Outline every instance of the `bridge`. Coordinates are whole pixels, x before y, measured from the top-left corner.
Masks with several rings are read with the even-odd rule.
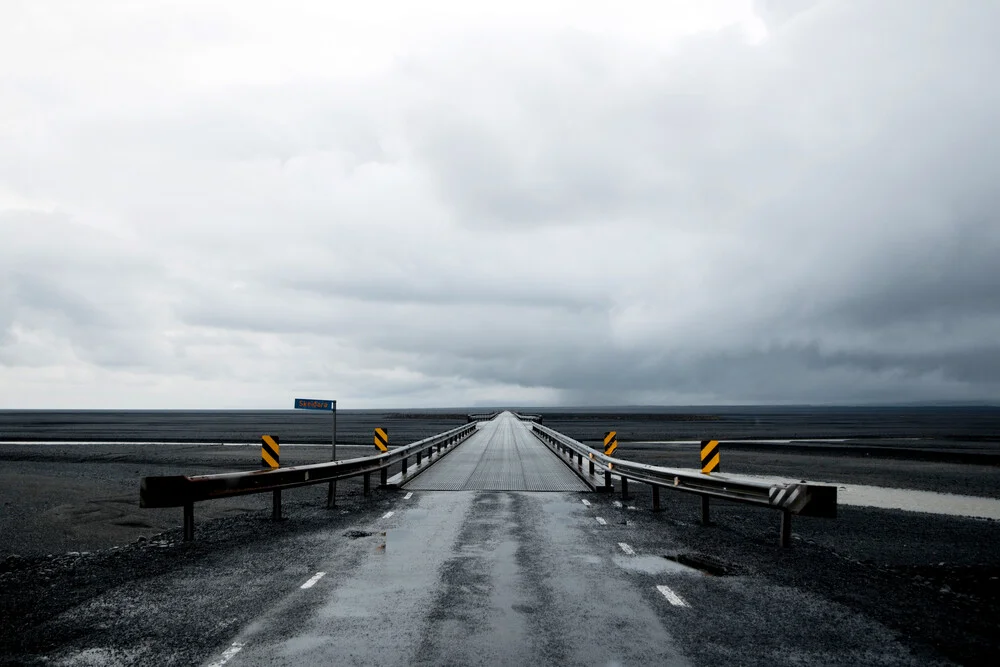
[[[536,437],[526,424],[509,412],[505,412],[485,423],[454,453],[405,485],[406,489],[421,490],[574,491],[589,491],[587,485]]]
[[[709,503],[722,500],[776,510],[781,518],[778,551],[790,543],[792,515],[835,516],[836,488],[804,484],[767,484],[633,463],[591,448],[541,424],[539,419],[506,412],[470,417],[468,425],[387,452],[349,460],[246,473],[143,478],[140,501],[146,507],[184,506],[186,539],[194,539],[194,503],[235,495],[273,493],[273,518],[282,519],[282,490],[362,476],[361,516],[349,531],[323,530],[286,545],[272,544],[257,554],[272,579],[280,579],[288,592],[271,598],[217,650],[213,665],[336,664],[405,665],[643,664],[686,665],[708,656],[733,656],[729,642],[712,639],[717,645],[690,644],[692,634],[713,637],[761,602],[726,583],[727,565],[685,552],[656,526],[662,492],[700,497],[702,523],[710,524]],[[759,591],[777,621],[777,635],[789,635],[788,654],[816,649],[800,633],[829,614],[804,598],[791,600],[783,593]],[[855,657],[869,657],[873,642],[865,642]],[[629,493],[629,481],[645,486],[647,492]],[[371,476],[379,474],[381,491],[372,491]]]

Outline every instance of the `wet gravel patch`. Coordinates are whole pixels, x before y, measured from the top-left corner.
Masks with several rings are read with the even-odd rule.
[[[120,546],[94,551],[32,556],[10,555],[0,563],[0,665],[115,664],[147,664],[180,665],[197,664],[219,646],[224,645],[262,609],[311,573],[308,562],[298,563],[293,555],[336,530],[338,535],[383,513],[399,493],[375,489],[372,498],[365,499],[359,493],[340,496],[337,509],[325,509],[325,489],[313,500],[284,503],[285,519],[275,524],[266,513],[245,513],[196,523],[196,542],[184,543],[178,528]]]
[[[944,660],[967,665],[993,665],[1000,648],[997,623],[1000,618],[1000,522],[868,508],[840,507],[838,519],[793,518],[793,547],[784,550],[778,546],[779,513],[765,509],[713,500],[711,527],[700,526],[700,498],[686,494],[662,492],[663,513],[650,512],[652,494],[647,486],[634,484],[629,487],[633,498],[618,509],[610,496],[595,496],[605,515],[652,534],[668,532],[684,546],[684,553],[699,554],[725,564],[737,575],[762,578],[774,586],[796,588],[876,620],[891,630],[896,640],[908,647],[921,664],[937,664]],[[663,555],[677,557],[678,553],[665,550]]]

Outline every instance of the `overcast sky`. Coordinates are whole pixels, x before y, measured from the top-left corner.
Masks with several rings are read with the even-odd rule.
[[[977,0],[583,2],[579,0],[412,2],[6,0],[0,22],[0,408],[286,408],[296,396],[339,399],[342,408],[496,405],[843,403],[1000,400],[1000,3]]]

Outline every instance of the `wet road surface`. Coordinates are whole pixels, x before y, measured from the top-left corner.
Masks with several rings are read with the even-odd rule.
[[[505,412],[491,421],[481,424],[477,433],[459,446],[454,452],[407,484],[405,488],[413,490],[587,491],[587,487],[565,464],[531,433],[529,426],[509,412]]]
[[[210,665],[509,665],[866,664],[893,665],[930,664],[913,656],[881,623],[807,591],[772,585],[753,576],[710,576],[664,557],[685,550],[673,531],[656,528],[651,515],[603,495],[568,493],[465,491],[400,493],[392,509],[370,523],[362,538],[346,546],[341,535],[330,535],[328,555],[321,540],[309,555],[311,566],[284,596],[224,646],[218,647]]]
[[[308,589],[296,591],[234,641],[244,647],[227,665],[321,664],[436,665],[623,664],[689,665],[676,647],[668,627],[670,614],[684,613],[653,587],[635,585],[628,571],[609,560],[620,547],[597,534],[601,527],[575,494],[487,492],[416,493],[405,507],[383,521],[385,546],[366,553],[350,577],[338,578],[338,561],[317,562],[316,569],[327,574]]]

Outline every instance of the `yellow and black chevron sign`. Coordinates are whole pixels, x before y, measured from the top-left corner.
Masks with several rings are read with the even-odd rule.
[[[266,435],[262,435],[261,462],[263,467],[279,468],[279,456],[280,450],[278,442],[278,436]]]
[[[388,452],[388,440],[387,429],[382,427],[377,427],[374,431],[374,445],[382,452]]]
[[[714,472],[719,472],[720,457],[719,446],[719,441],[715,440],[709,440],[701,442],[701,457],[702,473],[707,474]]]
[[[617,432],[615,431],[605,432],[603,443],[604,443],[604,454],[608,456],[612,455],[617,448],[618,444],[617,439]]]

